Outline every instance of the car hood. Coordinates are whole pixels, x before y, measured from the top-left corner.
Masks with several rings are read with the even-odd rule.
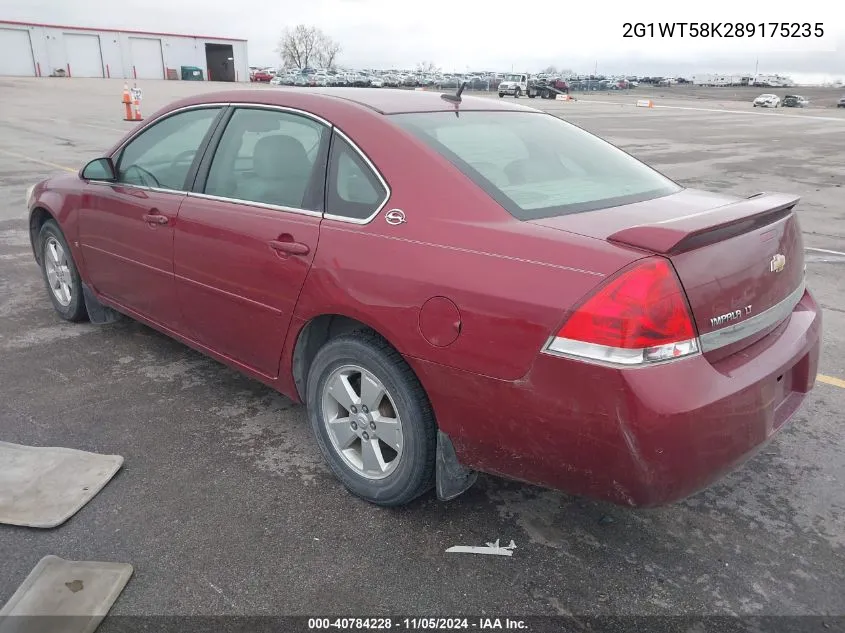
[[[77,173],[63,173],[45,179],[39,182],[36,186],[36,191],[47,189],[64,189],[68,187],[73,186],[82,182]]]

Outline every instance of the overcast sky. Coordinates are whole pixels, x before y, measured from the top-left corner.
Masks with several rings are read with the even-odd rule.
[[[353,67],[411,67],[427,59],[448,71],[483,70],[538,70],[549,65],[586,72],[690,76],[698,72],[753,72],[759,58],[759,72],[790,74],[815,80],[845,78],[845,21],[837,18],[842,11],[839,0],[713,0],[684,3],[675,0],[567,2],[559,0],[522,0],[505,3],[495,0],[235,0],[0,0],[0,19],[247,38],[251,66],[277,64],[276,45],[284,28],[301,23],[318,26],[342,45],[341,64]],[[825,37],[804,39],[760,38],[623,38],[624,22],[704,22],[822,22]]]

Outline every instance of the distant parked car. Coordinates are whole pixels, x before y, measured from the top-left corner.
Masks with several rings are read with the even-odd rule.
[[[252,81],[257,82],[261,82],[268,83],[272,80],[273,76],[268,71],[264,70],[257,70],[252,76]]]
[[[840,98],[837,103],[837,108],[844,107],[845,107],[845,96],[844,96]]]
[[[810,103],[805,97],[798,95],[788,95],[784,97],[782,104],[785,107],[804,107]]]
[[[753,107],[771,107],[776,108],[780,106],[781,102],[780,98],[776,95],[772,94],[762,94],[756,98],[753,102]]]
[[[381,88],[385,86],[384,80],[381,77],[373,76],[370,79],[370,86],[376,88]]]

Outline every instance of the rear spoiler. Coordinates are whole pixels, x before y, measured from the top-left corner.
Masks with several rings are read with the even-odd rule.
[[[642,249],[655,253],[671,255],[695,249],[751,231],[789,216],[801,198],[793,195],[776,193],[759,193],[739,201],[693,214],[644,225],[638,225],[618,231],[608,237],[609,241]]]

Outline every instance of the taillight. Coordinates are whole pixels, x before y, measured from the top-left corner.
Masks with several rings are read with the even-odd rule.
[[[661,257],[646,260],[601,287],[574,312],[547,345],[548,352],[625,365],[635,365],[668,360],[697,353],[699,349],[697,335],[683,290],[669,262]]]

